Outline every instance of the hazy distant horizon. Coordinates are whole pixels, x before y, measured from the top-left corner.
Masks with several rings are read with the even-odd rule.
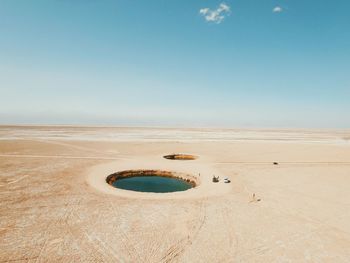
[[[273,125],[235,124],[237,125],[225,123],[221,124],[207,124],[175,123],[170,122],[166,123],[152,122],[142,121],[138,122],[128,121],[111,121],[107,122],[81,121],[71,121],[61,122],[52,120],[50,121],[11,121],[5,122],[3,118],[0,122],[0,126],[55,126],[60,127],[60,126],[83,127],[105,127],[128,128],[159,128],[182,129],[251,129],[280,129],[313,130],[346,130],[350,129],[350,125],[338,126],[334,126],[332,127],[328,126],[294,125],[296,126],[286,125]]]

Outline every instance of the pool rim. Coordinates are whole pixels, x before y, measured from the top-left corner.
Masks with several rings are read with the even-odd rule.
[[[123,178],[145,176],[153,176],[173,178],[184,181],[192,186],[190,188],[183,191],[178,191],[166,192],[166,193],[185,192],[189,190],[194,189],[200,185],[199,179],[197,177],[184,173],[169,171],[165,170],[145,169],[133,169],[131,170],[124,170],[113,173],[107,176],[105,180],[107,184],[108,184],[115,189],[126,191],[141,192],[146,194],[148,193],[161,194],[165,194],[165,193],[151,192],[147,192],[137,191],[119,188],[116,187],[112,184],[117,180]]]

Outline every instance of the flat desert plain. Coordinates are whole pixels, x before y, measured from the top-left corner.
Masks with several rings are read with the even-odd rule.
[[[96,127],[20,126],[0,126],[0,262],[338,262],[350,262],[350,130],[255,130],[130,128]],[[106,183],[105,179],[109,174],[128,169],[159,169],[185,173],[198,177],[199,185],[187,191],[162,194],[134,192],[114,188]],[[198,159],[190,161],[166,160],[162,155],[184,153],[196,155]],[[231,178],[230,184],[212,182],[212,175]]]

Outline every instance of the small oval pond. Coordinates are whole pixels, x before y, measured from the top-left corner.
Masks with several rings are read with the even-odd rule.
[[[167,155],[163,156],[163,158],[171,160],[180,160],[184,161],[189,160],[195,160],[199,157],[193,155],[187,154],[169,154],[171,155]]]
[[[157,176],[158,175],[149,175],[145,176],[136,176],[121,178],[119,178],[112,183],[113,186],[120,189],[135,191],[142,192],[165,193],[171,192],[184,191],[193,188],[191,184],[183,180],[177,178]]]

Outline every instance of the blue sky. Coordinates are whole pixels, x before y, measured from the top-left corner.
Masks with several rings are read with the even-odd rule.
[[[0,123],[129,125],[148,126],[241,127],[350,128],[350,1],[278,0],[187,1],[183,0],[114,1],[100,0],[0,0]]]

